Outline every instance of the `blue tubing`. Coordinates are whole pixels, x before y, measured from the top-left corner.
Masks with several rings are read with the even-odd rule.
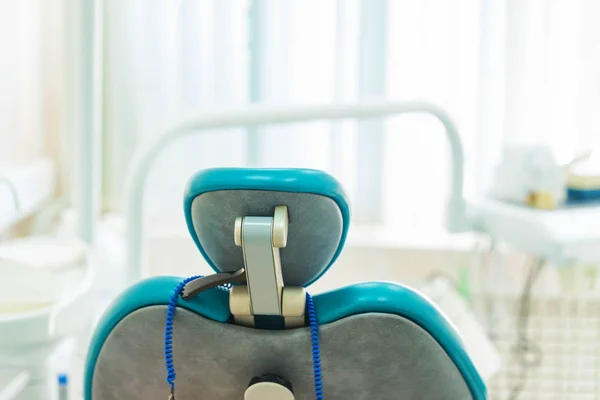
[[[319,335],[319,330],[316,311],[313,300],[311,295],[307,293],[307,310],[309,323],[311,334],[314,380],[316,400],[324,400],[321,361]]]
[[[173,323],[178,300],[179,296],[186,284],[202,276],[192,276],[181,281],[176,287],[170,297],[167,309],[166,316],[164,343],[164,352],[167,375],[166,380],[170,386],[172,394],[174,392],[176,375],[173,357]]]

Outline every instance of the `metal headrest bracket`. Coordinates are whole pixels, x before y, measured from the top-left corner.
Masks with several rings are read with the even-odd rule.
[[[236,245],[242,247],[245,268],[236,271],[219,273],[195,279],[184,286],[182,297],[188,299],[205,290],[228,283],[240,285],[233,286],[230,292],[230,310],[236,322],[241,325],[254,326],[254,316],[284,316],[286,328],[305,326],[306,290],[302,287],[284,287],[280,255],[279,250],[287,245],[289,223],[287,205],[276,206],[273,217],[262,217],[248,216],[235,218],[234,239]]]
[[[254,326],[254,316],[258,315],[271,316],[281,316],[285,318],[286,327],[290,328],[304,325],[304,316],[306,293],[303,287],[284,287],[280,255],[280,249],[286,247],[288,235],[288,214],[287,205],[276,206],[273,217],[255,217],[251,216],[239,217],[235,220],[234,238],[236,245],[242,246],[247,285],[233,286],[230,295],[230,311],[234,316],[236,322],[243,325]]]

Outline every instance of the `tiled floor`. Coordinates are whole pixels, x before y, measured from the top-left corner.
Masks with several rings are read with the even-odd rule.
[[[517,358],[515,349],[516,329],[515,297],[487,299],[483,298],[474,299],[474,304],[482,305],[491,300],[507,310],[505,321],[500,321],[493,335],[493,340],[502,357],[503,367],[489,384],[490,400],[508,400],[511,389],[521,383],[525,384],[519,400],[592,400],[600,398],[600,319],[600,298],[592,297],[560,296],[562,297],[538,297],[533,300],[527,332],[539,353],[539,362],[527,370],[526,380],[522,381],[523,369]],[[480,315],[485,311],[479,308]]]

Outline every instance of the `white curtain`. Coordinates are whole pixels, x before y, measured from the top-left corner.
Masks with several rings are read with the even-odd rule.
[[[449,2],[441,0],[418,1],[402,0],[389,2],[389,41],[388,45],[389,63],[387,74],[387,94],[390,98],[407,100],[418,99],[430,101],[444,107],[457,123],[465,149],[467,176],[467,188],[472,190],[474,182],[471,174],[477,152],[477,120],[478,116],[477,95],[479,74],[478,65],[480,42],[480,3],[474,0],[464,0]],[[443,230],[442,222],[449,177],[449,157],[443,129],[433,118],[419,115],[389,119],[385,139],[386,213],[395,227],[408,227],[409,235],[418,235],[425,238]]]
[[[194,110],[208,110],[239,105],[246,101],[247,73],[246,4],[240,1],[184,1],[138,0],[126,1],[113,0],[105,2],[105,18],[105,133],[104,178],[105,200],[108,208],[119,209],[122,205],[122,189],[124,174],[134,150],[144,141],[149,140],[171,121]],[[180,204],[185,183],[194,171],[206,167],[244,164],[244,134],[232,131],[192,137],[177,143],[166,150],[151,173],[148,189],[149,206],[156,212],[170,211],[168,218],[181,216]]]
[[[599,3],[594,0],[361,0],[187,0],[173,1],[150,0],[106,1],[105,88],[105,191],[108,208],[120,207],[123,173],[136,146],[156,133],[170,120],[187,111],[234,107],[254,100],[270,104],[345,101],[378,95],[393,99],[426,99],[447,108],[457,123],[466,149],[468,194],[476,194],[486,188],[490,166],[497,161],[504,141],[532,141],[549,143],[562,157],[592,144],[599,133],[600,17]],[[330,171],[345,182],[362,222],[369,222],[368,207],[379,207],[385,223],[408,235],[441,233],[444,198],[448,182],[447,151],[441,128],[431,117],[405,116],[384,121],[381,130],[376,126],[366,134],[355,122],[306,124],[249,131],[241,130],[190,138],[169,148],[151,174],[148,196],[153,210],[173,221],[181,220],[181,195],[186,181],[195,170],[211,166],[238,165],[315,167]]]
[[[557,152],[572,153],[592,145],[600,133],[600,26],[597,22],[600,15],[600,3],[593,0],[570,1],[566,0],[534,1],[521,2],[512,0],[507,3],[506,66],[506,90],[505,95],[506,113],[504,134],[507,140],[517,140],[522,137],[551,145]]]
[[[48,22],[43,20],[42,15],[44,7],[39,1],[0,1],[0,93],[0,164],[31,161],[44,153],[44,123],[45,90],[48,86],[44,78],[54,77],[49,74],[44,75],[42,59],[44,50],[53,43],[43,40],[45,34],[51,33]],[[55,60],[50,60],[46,65],[51,72],[56,64]]]
[[[37,164],[42,158],[52,160],[57,174],[52,190],[57,195],[62,195],[68,185],[68,174],[63,172],[60,166],[68,163],[68,139],[65,135],[66,81],[66,34],[67,29],[65,8],[62,0],[26,0],[18,1],[0,0],[0,176],[5,170],[5,166],[26,168],[33,164]],[[39,191],[47,191],[46,186]],[[49,164],[44,163],[44,169]]]

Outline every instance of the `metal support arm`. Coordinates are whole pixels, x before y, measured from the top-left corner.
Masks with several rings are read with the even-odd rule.
[[[430,114],[438,119],[445,128],[450,147],[452,158],[451,172],[452,176],[451,192],[447,204],[447,226],[451,232],[465,232],[469,227],[467,219],[463,194],[464,157],[462,144],[456,127],[449,116],[443,109],[426,102],[368,102],[368,103],[307,106],[275,107],[256,106],[238,111],[220,112],[206,115],[198,114],[180,120],[137,151],[133,159],[126,182],[125,193],[127,204],[127,284],[132,283],[144,277],[143,248],[144,222],[143,218],[145,185],[147,176],[158,155],[169,145],[183,137],[193,134],[204,133],[210,130],[232,128],[294,123],[306,121],[374,118],[409,113],[423,113]]]

